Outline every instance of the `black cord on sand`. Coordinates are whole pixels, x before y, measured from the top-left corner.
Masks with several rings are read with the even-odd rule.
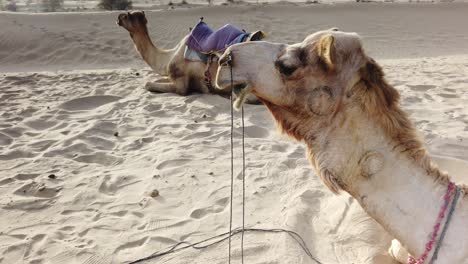
[[[240,233],[241,233],[241,258],[242,264],[244,263],[244,232],[282,233],[286,233],[296,241],[307,255],[316,263],[323,264],[314,257],[308,248],[305,242],[299,234],[293,231],[282,229],[245,228],[245,141],[244,110],[243,105],[241,110],[242,126],[242,156],[243,160],[242,165],[242,227],[232,230],[233,200],[234,172],[233,138],[234,128],[233,96],[231,92],[230,100],[231,104],[231,162],[231,183],[230,206],[230,218],[229,231],[194,243],[190,243],[185,241],[182,241],[163,251],[155,253],[147,257],[139,259],[129,263],[130,264],[140,263],[147,260],[154,259],[189,248],[201,250],[220,243],[227,239],[229,240],[229,254],[228,263],[231,263],[231,237]],[[231,87],[233,91],[233,74],[231,64],[230,67]]]
[[[211,246],[216,245],[228,239],[237,234],[245,232],[252,233],[286,233],[292,238],[296,241],[303,250],[315,263],[322,264],[322,263],[314,257],[308,248],[305,242],[300,235],[293,231],[282,229],[272,229],[250,228],[237,228],[230,232],[226,232],[203,240],[193,243],[182,241],[167,249],[153,254],[147,257],[139,259],[129,263],[129,264],[133,264],[140,263],[147,260],[159,258],[163,256],[181,251],[188,248],[191,248],[199,250],[205,249]]]

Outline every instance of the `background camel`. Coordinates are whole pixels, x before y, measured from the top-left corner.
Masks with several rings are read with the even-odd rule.
[[[253,93],[267,106],[283,132],[307,145],[309,160],[326,186],[335,193],[344,190],[353,196],[361,205],[365,211],[379,223],[405,247],[416,259],[423,254],[443,202],[443,197],[451,180],[433,164],[407,115],[400,108],[398,91],[387,83],[379,65],[366,55],[357,34],[334,31],[321,31],[309,36],[301,43],[289,45],[264,42],[239,44],[229,48],[220,60],[217,78],[217,85],[222,88],[228,86],[231,81],[228,64],[232,65],[234,83]],[[468,263],[468,226],[466,220],[468,216],[467,188],[461,187],[461,196],[451,223],[444,240],[436,263]],[[234,59],[229,62],[230,53]],[[433,251],[426,258],[431,258]]]
[[[145,62],[152,68],[154,72],[167,77],[162,78],[154,82],[147,82],[145,87],[148,91],[164,93],[172,92],[181,95],[186,95],[191,92],[210,93],[225,95],[229,95],[231,91],[229,88],[222,90],[212,89],[205,83],[205,71],[209,71],[211,76],[215,76],[217,68],[217,64],[213,63],[209,66],[201,61],[193,61],[184,59],[185,45],[189,36],[185,36],[173,49],[162,49],[155,46],[152,41],[148,33],[147,24],[147,20],[144,11],[132,11],[134,12],[123,13],[118,16],[117,24],[128,30],[133,41],[136,49],[140,54]],[[250,103],[257,103],[258,101],[253,95],[246,100]]]

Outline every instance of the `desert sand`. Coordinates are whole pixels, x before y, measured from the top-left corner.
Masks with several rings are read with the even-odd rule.
[[[229,230],[230,166],[230,123],[229,100],[218,96],[196,94],[184,97],[173,94],[152,94],[143,89],[145,82],[156,78],[135,51],[127,32],[115,25],[118,12],[21,14],[0,13],[0,180],[0,263],[85,263],[89,264],[126,263],[165,249],[180,241],[195,242]],[[369,54],[382,64],[389,80],[402,93],[402,104],[419,130],[436,162],[459,182],[468,182],[468,81],[468,15],[468,3],[446,4],[369,4],[309,5],[224,6],[148,12],[150,34],[157,46],[168,47],[174,45],[202,15],[209,24],[216,27],[228,22],[248,30],[261,29],[267,33],[270,41],[290,43],[300,41],[309,33],[334,26],[359,33]],[[263,105],[245,105],[246,175],[246,226],[256,228],[282,228],[296,231],[303,237],[314,257],[327,264],[393,263],[384,254],[392,238],[346,194],[334,195],[316,177],[304,155],[304,147],[279,134],[270,115]],[[314,263],[288,234],[247,233],[245,239],[245,263]],[[227,241],[203,250],[189,249],[144,263],[227,263]],[[234,227],[241,226],[241,145],[240,114],[235,114],[235,152]],[[240,236],[233,237],[234,263],[240,263]]]

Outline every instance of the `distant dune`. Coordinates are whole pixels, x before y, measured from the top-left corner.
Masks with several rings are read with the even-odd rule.
[[[143,90],[144,82],[158,78],[138,56],[127,32],[114,23],[119,12],[28,14],[1,12],[0,17],[0,224],[0,263],[66,264],[71,263],[102,264],[128,262],[168,248],[180,241],[197,241],[227,231],[229,226],[230,142],[230,122],[229,101],[219,96],[196,94],[184,97],[173,94],[153,94]],[[183,37],[202,15],[213,28],[229,22],[247,30],[261,29],[267,33],[269,41],[295,43],[314,31],[334,27],[359,33],[369,54],[382,64],[390,83],[401,92],[403,108],[408,112],[437,162],[459,182],[467,182],[468,162],[468,4],[396,4],[372,3],[367,4],[309,5],[240,5],[232,7],[220,6],[147,12],[150,33],[156,45],[170,47]],[[346,194],[333,195],[315,175],[306,159],[303,146],[279,135],[267,110],[261,105],[248,105],[245,109],[247,170],[246,185],[246,225],[257,228],[283,228],[296,231],[302,236],[315,257],[325,264],[347,264],[394,263],[384,254],[392,238]],[[291,237],[285,234],[249,234],[245,238],[246,264],[279,263],[283,264],[314,263]],[[227,242],[204,250],[187,250],[145,263],[202,264],[226,263]],[[235,153],[234,227],[240,226],[241,174],[239,114],[236,112]],[[239,235],[233,241],[235,263],[240,263]]]

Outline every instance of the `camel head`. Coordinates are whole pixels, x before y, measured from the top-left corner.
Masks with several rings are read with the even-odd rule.
[[[116,23],[120,26],[124,28],[132,34],[133,33],[143,33],[147,32],[147,20],[144,11],[133,11],[131,12],[123,13],[119,14],[118,18]]]
[[[262,42],[250,42],[238,44],[229,47],[220,59],[216,80],[217,87],[224,89],[233,84],[236,90],[251,92],[265,104],[278,123],[281,130],[296,139],[305,141],[308,147],[311,161],[328,187],[336,192],[352,180],[339,177],[341,173],[347,178],[352,170],[357,174],[364,174],[359,166],[367,166],[371,168],[380,162],[379,157],[369,159],[369,164],[358,164],[359,160],[369,154],[374,147],[366,132],[371,130],[376,133],[385,132],[389,139],[395,138],[400,125],[412,137],[411,124],[398,107],[399,93],[385,81],[380,67],[364,53],[360,38],[356,33],[341,32],[336,29],[331,29],[309,35],[303,42],[291,45]],[[350,156],[356,159],[355,164],[350,161]],[[343,168],[353,164],[354,168]],[[355,147],[362,143],[359,149]],[[335,153],[330,153],[331,148]]]

